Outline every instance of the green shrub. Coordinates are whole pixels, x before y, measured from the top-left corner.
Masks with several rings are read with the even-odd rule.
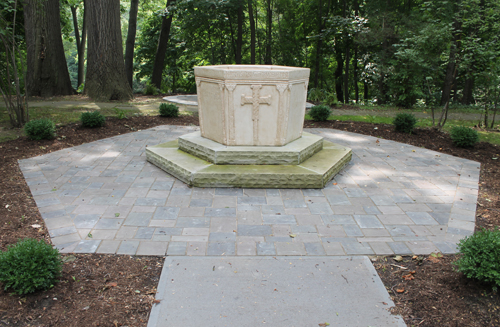
[[[395,126],[395,130],[399,132],[402,132],[410,134],[412,133],[417,121],[416,117],[412,114],[406,113],[401,113],[397,114],[393,121],[393,125]]]
[[[179,115],[179,111],[177,106],[173,104],[169,103],[161,103],[159,107],[160,116],[165,117],[178,117]]]
[[[153,85],[148,82],[143,90],[143,94],[146,95],[157,95],[159,94],[159,90]]]
[[[475,145],[479,140],[479,136],[477,131],[468,127],[460,126],[454,126],[451,130],[450,136],[454,144],[459,147],[471,147]]]
[[[5,252],[0,253],[0,281],[5,284],[5,289],[9,288],[19,295],[32,293],[38,290],[45,290],[51,288],[56,283],[58,278],[61,274],[62,264],[58,250],[53,248],[42,240],[38,241],[34,239],[21,240],[15,245],[10,245]]]
[[[315,121],[326,121],[330,115],[331,114],[331,110],[329,106],[325,105],[316,105],[311,108],[308,114]]]
[[[494,230],[485,230],[479,231],[459,242],[458,247],[461,256],[454,263],[458,271],[462,272],[467,278],[472,278],[486,282],[493,283],[496,290],[500,283],[500,230],[498,227]]]
[[[55,125],[52,120],[45,118],[36,120],[32,120],[27,123],[24,128],[26,134],[29,138],[33,140],[52,139],[55,134]]]
[[[91,112],[85,112],[81,114],[80,119],[83,127],[88,127],[92,128],[96,127],[100,127],[104,126],[105,122],[105,117],[98,111],[93,111]]]

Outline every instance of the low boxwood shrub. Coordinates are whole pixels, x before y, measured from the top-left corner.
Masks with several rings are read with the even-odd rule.
[[[96,127],[100,127],[104,126],[105,122],[105,117],[98,111],[93,111],[89,112],[83,112],[80,117],[80,121],[81,121],[83,127],[88,127],[92,128]]]
[[[460,126],[455,126],[451,128],[450,136],[454,144],[458,147],[471,147],[475,145],[479,140],[479,136],[477,131],[468,127]]]
[[[326,121],[330,115],[331,113],[331,108],[327,105],[316,105],[311,108],[308,114],[315,121]]]
[[[4,283],[6,291],[9,288],[19,295],[32,293],[38,290],[45,290],[51,288],[58,280],[61,274],[62,266],[62,262],[58,250],[53,248],[42,240],[29,239],[19,240],[17,244],[8,246],[6,251],[0,253],[0,282]]]
[[[395,125],[395,130],[399,132],[408,133],[408,134],[412,133],[414,129],[417,122],[417,121],[416,117],[412,114],[406,113],[398,113],[394,119],[393,122],[394,127]]]
[[[24,129],[26,134],[30,139],[35,140],[50,139],[54,138],[55,132],[55,125],[52,120],[45,118],[41,118],[43,119],[32,120],[25,124]]]
[[[160,116],[165,117],[178,117],[179,115],[179,110],[177,106],[173,104],[169,103],[161,103],[159,107]]]
[[[484,282],[493,283],[493,286],[496,290],[500,285],[500,229],[497,228],[493,230],[481,230],[466,238],[461,240],[458,245],[460,256],[454,263],[458,271],[462,272],[467,278],[473,278]]]

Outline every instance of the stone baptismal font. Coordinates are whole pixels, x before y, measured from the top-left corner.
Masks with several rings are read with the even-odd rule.
[[[200,125],[200,131],[184,135],[177,140],[146,148],[147,160],[177,178],[190,185],[200,187],[290,188],[321,188],[350,161],[352,154],[351,149],[324,140],[319,136],[303,132],[303,126],[310,69],[297,67],[249,65],[220,65],[195,67]]]

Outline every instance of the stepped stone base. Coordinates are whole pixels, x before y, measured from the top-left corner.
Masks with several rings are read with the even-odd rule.
[[[256,188],[322,188],[351,160],[352,154],[351,149],[323,140],[322,149],[300,164],[269,165],[247,164],[215,164],[179,149],[179,142],[176,140],[146,148],[146,155],[148,161],[189,185],[199,187],[233,187]]]
[[[179,137],[178,143],[179,149],[200,158],[219,165],[297,165],[308,159],[323,148],[323,138],[313,134],[305,133],[298,139],[283,146],[227,146],[208,139],[201,136],[201,132],[195,132]]]

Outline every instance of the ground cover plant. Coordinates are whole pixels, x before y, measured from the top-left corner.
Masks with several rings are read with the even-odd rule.
[[[73,254],[63,256],[63,268],[60,282],[47,291],[19,297],[0,289],[0,321],[17,326],[121,326],[146,326],[161,268],[163,258],[148,258],[108,255]],[[468,278],[454,270],[452,263],[458,256],[424,256],[379,258],[374,264],[396,305],[395,311],[403,316],[408,325],[431,326],[500,326],[500,300],[498,294],[492,291],[490,286]],[[24,137],[11,141],[0,143],[0,172],[5,178],[0,179],[0,195],[2,203],[0,207],[0,249],[5,250],[8,245],[14,244],[20,239],[29,237],[50,242],[49,236],[17,163],[18,159],[31,157],[104,138],[165,124],[165,120],[157,116],[140,116],[122,120],[109,117],[106,129],[86,129],[75,123],[57,127],[57,134],[66,137],[52,140],[31,141]],[[480,141],[472,150],[456,147],[446,132],[423,128],[416,128],[412,134],[396,133],[392,125],[329,120],[324,122],[305,121],[305,127],[330,128],[381,137],[481,162],[481,169],[476,226],[491,229],[500,225],[500,170],[496,158],[500,153],[500,147]],[[168,124],[179,125],[197,125],[198,119],[192,115],[169,119]]]

